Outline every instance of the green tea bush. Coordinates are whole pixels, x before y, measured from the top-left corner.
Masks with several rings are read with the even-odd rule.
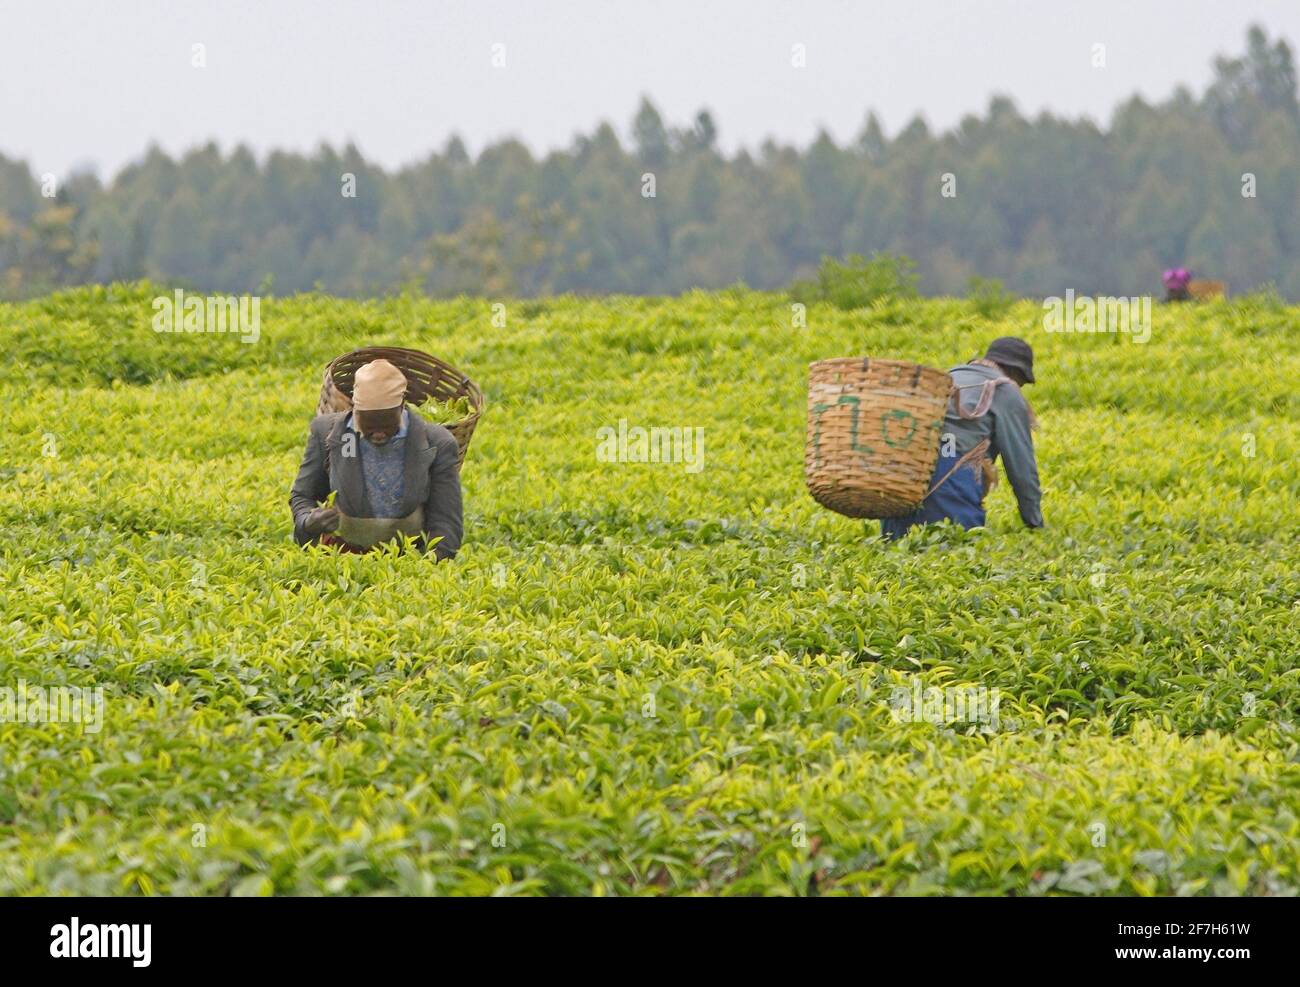
[[[815,280],[796,282],[791,289],[794,300],[803,302],[825,301],[842,310],[865,308],[879,301],[889,299],[914,299],[918,296],[916,266],[912,260],[904,256],[881,252],[873,255],[870,259],[854,254],[840,261],[828,256],[822,258]]]
[[[968,280],[967,297],[972,309],[983,318],[993,320],[1004,318],[1018,299],[1015,295],[1005,290],[1003,283],[997,279],[990,279],[974,276]]]
[[[0,370],[0,685],[103,689],[102,722],[20,722],[0,704],[0,894],[1296,894],[1300,889],[1300,670],[1297,666],[1300,426],[1292,396],[1300,370],[1300,309],[1239,323],[1228,304],[1156,306],[1150,340],[1044,332],[1039,307],[1022,301],[992,325],[965,300],[901,300],[848,314],[829,302],[809,305],[806,328],[790,328],[790,299],[777,293],[692,293],[679,299],[565,298],[524,309],[508,302],[505,330],[480,301],[265,299],[257,344],[209,335],[155,334],[149,324],[150,285],[113,285],[0,307],[0,340],[11,357]],[[887,546],[874,526],[822,511],[802,482],[807,362],[858,353],[952,367],[1001,334],[1025,335],[1037,352],[1034,403],[1047,528],[1024,531],[1005,482],[991,494],[986,531],[934,527]],[[287,499],[328,360],[359,345],[412,345],[454,363],[483,385],[488,400],[463,468],[467,542],[451,564],[388,552],[356,557],[293,545]],[[599,459],[599,429],[631,425],[703,429],[703,467]],[[985,716],[948,716],[947,697],[979,698]]]

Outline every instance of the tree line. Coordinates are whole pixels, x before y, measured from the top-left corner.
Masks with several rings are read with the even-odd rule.
[[[915,259],[921,292],[960,295],[973,278],[996,278],[1022,296],[1060,295],[1063,291],[1131,295],[1159,292],[1161,270],[1181,265],[1242,292],[1270,284],[1288,298],[1300,298],[1300,109],[1292,49],[1255,26],[1241,56],[1216,58],[1212,83],[1198,97],[1183,87],[1154,105],[1136,96],[1116,109],[1108,127],[1042,114],[1030,120],[1003,96],[945,133],[934,133],[919,116],[890,139],[873,113],[847,146],[823,133],[804,149],[774,143],[728,155],[719,150],[717,123],[703,110],[689,127],[672,127],[644,100],[625,140],[608,124],[540,158],[517,140],[500,141],[472,158],[458,137],[418,164],[389,172],[368,162],[353,145],[306,155],[276,152],[260,161],[242,145],[227,154],[211,143],[175,159],[155,148],[105,183],[89,172],[56,181],[0,154],[0,297],[26,297],[66,285],[143,278],[207,291],[292,293],[316,288],[340,295],[364,295],[413,288],[435,295],[531,296],[558,292],[660,294],[740,283],[771,289],[814,274],[822,257],[885,252]]]

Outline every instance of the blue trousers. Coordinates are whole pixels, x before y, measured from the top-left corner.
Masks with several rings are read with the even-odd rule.
[[[957,522],[966,529],[985,525],[986,514],[982,504],[983,496],[982,478],[977,463],[968,463],[959,469],[936,491],[928,497],[917,511],[902,517],[881,519],[882,533],[889,541],[901,538],[914,526],[938,522],[947,519]],[[941,452],[930,483],[930,489],[950,471],[959,458],[956,454],[945,457]]]

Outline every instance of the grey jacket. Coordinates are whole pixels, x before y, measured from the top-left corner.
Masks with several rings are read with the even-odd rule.
[[[1040,484],[1030,429],[1028,405],[1019,388],[1010,384],[997,386],[989,412],[982,417],[970,420],[962,419],[951,408],[944,419],[944,431],[954,433],[957,455],[963,455],[985,438],[990,439],[990,455],[995,461],[1000,455],[1007,476],[1017,500],[1022,521],[1029,527],[1043,527]],[[950,374],[958,386],[980,384],[1001,375],[993,368],[967,364],[951,369]],[[961,393],[962,406],[969,411],[977,403],[980,387],[966,387]]]
[[[455,438],[444,426],[429,423],[413,411],[409,414],[403,492],[400,513],[406,515],[423,505],[425,539],[440,538],[433,550],[439,559],[454,557],[461,544],[463,535],[462,498],[458,465],[458,446]],[[311,423],[305,453],[289,499],[294,521],[294,539],[300,546],[319,540],[303,530],[307,517],[333,490],[338,490],[336,505],[345,515],[361,518],[373,517],[366,495],[359,455],[344,455],[345,422],[347,411],[318,416]]]

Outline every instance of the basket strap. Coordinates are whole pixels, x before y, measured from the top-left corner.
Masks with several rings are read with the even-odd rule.
[[[982,417],[988,412],[991,406],[997,386],[1006,383],[1015,383],[1008,377],[1003,376],[975,384],[963,385],[953,385],[950,394],[950,399],[954,405],[958,415],[961,419],[970,420]],[[962,407],[961,398],[961,390],[979,386],[981,390],[976,406],[968,412]]]
[[[990,439],[984,439],[961,457],[954,465],[927,493],[922,499],[922,503],[934,493],[961,467],[982,457],[987,451],[990,446]]]

